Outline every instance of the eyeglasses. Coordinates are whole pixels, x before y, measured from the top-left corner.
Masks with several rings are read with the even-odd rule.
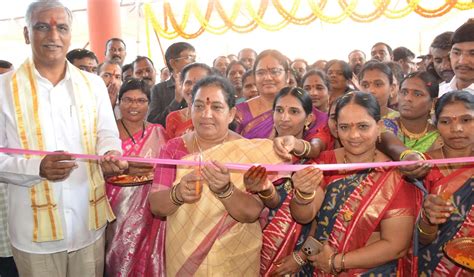
[[[134,103],[141,106],[145,105],[149,102],[148,99],[144,98],[137,98],[123,97],[121,100],[121,102],[127,105],[130,105]]]
[[[195,62],[196,60],[196,56],[194,55],[189,55],[185,56],[174,58],[174,60],[184,60],[188,62]]]
[[[280,76],[285,69],[281,68],[272,68],[268,69],[262,69],[256,70],[255,75],[261,78],[267,76],[268,74],[272,77],[275,78]]]

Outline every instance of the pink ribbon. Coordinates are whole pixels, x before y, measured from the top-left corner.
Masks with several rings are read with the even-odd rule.
[[[318,164],[304,165],[282,164],[278,165],[268,164],[262,164],[266,169],[268,171],[297,171],[309,166],[314,166],[324,171],[339,170],[349,170],[382,167],[392,167],[410,165],[417,163],[421,161],[393,161],[389,162],[358,163],[344,164]],[[138,157],[116,156],[116,160],[121,160],[133,162],[137,162],[157,164],[173,165],[199,166],[199,161],[178,160],[172,159],[144,158]],[[63,152],[57,152],[34,150],[30,150],[10,148],[0,148],[0,153],[23,155],[31,155],[40,156],[66,154]],[[474,157],[461,157],[459,158],[439,159],[427,160],[421,162],[435,165],[436,164],[465,163],[474,162]],[[66,153],[67,154],[79,159],[94,160],[100,160],[105,156],[73,153]],[[226,167],[230,169],[244,171],[250,168],[253,164],[227,163]]]

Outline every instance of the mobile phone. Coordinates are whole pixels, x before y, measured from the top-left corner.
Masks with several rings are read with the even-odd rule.
[[[302,251],[308,256],[312,256],[317,254],[322,250],[323,244],[310,235],[307,240],[305,242],[302,247]]]

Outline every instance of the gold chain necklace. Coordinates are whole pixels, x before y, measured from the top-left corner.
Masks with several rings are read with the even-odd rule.
[[[196,149],[202,154],[203,151],[201,147],[197,138],[196,132],[195,131],[193,135],[194,137],[194,143],[195,147],[194,148]],[[222,141],[217,144],[216,145],[224,143],[227,139],[228,138],[229,132],[227,132]]]
[[[420,133],[417,134],[413,133],[406,129],[401,120],[402,119],[399,119],[400,127],[401,130],[404,136],[405,136],[412,140],[417,140],[423,137],[427,133],[429,125],[429,124],[427,121],[424,130]]]
[[[345,164],[350,163],[354,163],[352,162],[348,159],[347,158],[345,150],[344,149],[343,163]],[[374,162],[375,162],[376,157],[377,153],[378,152],[374,151],[374,154],[372,158],[372,161],[369,161],[373,163]]]

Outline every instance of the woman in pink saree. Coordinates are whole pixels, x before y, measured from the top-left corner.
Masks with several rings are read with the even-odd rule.
[[[112,208],[117,218],[114,222],[108,225],[106,233],[106,276],[164,276],[164,224],[161,219],[153,217],[147,200],[151,185],[151,181],[139,185],[132,183],[123,186],[107,182],[107,194]],[[167,139],[163,128],[158,124],[150,124],[145,121],[148,109],[149,90],[144,82],[136,79],[132,79],[121,87],[119,94],[119,102],[122,118],[117,121],[124,156],[153,157],[158,156],[160,147],[165,144]],[[131,162],[127,174],[137,176],[149,176],[153,171],[153,165],[135,163]]]
[[[262,243],[262,232],[258,219],[264,205],[258,197],[246,192],[243,180],[243,172],[229,169],[222,163],[277,163],[281,161],[274,152],[271,140],[248,140],[229,130],[228,126],[232,122],[235,112],[235,103],[234,90],[230,82],[220,76],[209,76],[197,82],[193,90],[192,119],[195,130],[177,138],[170,140],[162,150],[161,157],[166,158],[198,161],[203,164],[199,166],[157,166],[152,192],[149,198],[151,209],[154,214],[166,217],[166,276],[258,276],[260,261],[260,251]]]
[[[274,137],[273,104],[276,96],[283,88],[288,86],[289,72],[288,58],[276,50],[265,50],[258,55],[254,67],[255,81],[259,95],[251,99],[236,106],[237,110],[235,122],[237,123],[236,131],[244,137],[249,139],[256,138],[269,138]],[[322,151],[326,149],[325,141],[318,137],[318,131],[327,124],[328,118],[326,113],[322,112],[315,108],[312,109],[312,121],[308,124],[304,139],[311,142],[311,150],[307,157],[314,158]]]

